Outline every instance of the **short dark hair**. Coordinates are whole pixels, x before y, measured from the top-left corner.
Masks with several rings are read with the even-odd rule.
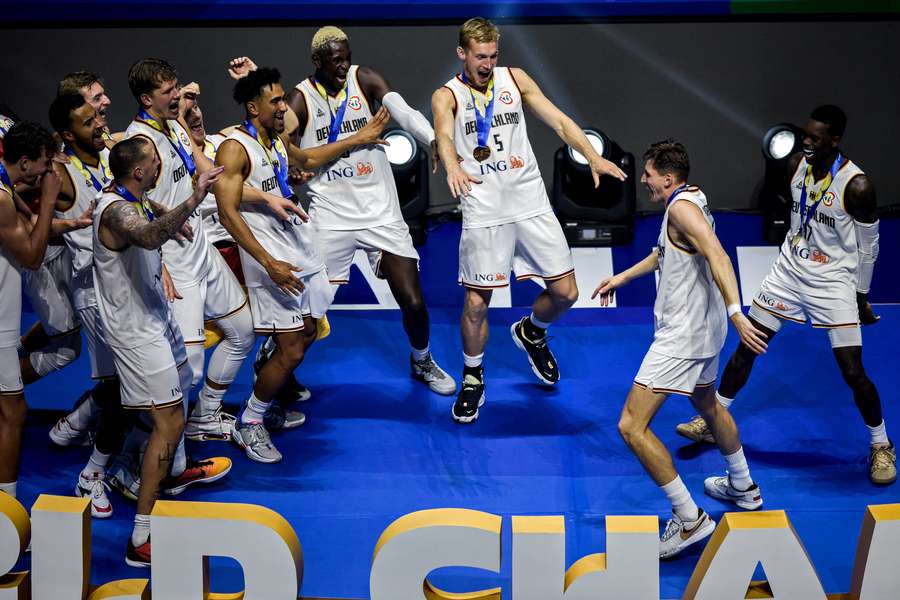
[[[810,119],[826,124],[830,134],[834,137],[842,137],[845,131],[847,122],[847,116],[842,109],[835,105],[828,105],[817,106],[810,114]]]
[[[115,179],[124,179],[130,177],[131,173],[135,166],[146,158],[150,143],[144,136],[135,136],[119,142],[114,146],[110,152],[109,159],[109,166]]]
[[[52,126],[55,131],[60,134],[65,131],[69,131],[71,126],[71,112],[80,108],[87,102],[80,93],[67,93],[57,96],[53,101],[49,109],[49,119]]]
[[[271,86],[280,83],[281,75],[278,69],[270,67],[261,67],[251,71],[244,77],[238,80],[234,86],[233,97],[236,102],[243,105],[259,97],[262,92],[263,88]]]
[[[690,171],[690,163],[686,146],[670,138],[651,144],[643,156],[644,161],[650,161],[656,171],[662,174],[671,174],[681,181],[686,181]]]
[[[3,158],[8,162],[16,162],[24,156],[32,160],[39,160],[45,153],[49,156],[53,156],[59,149],[51,133],[42,126],[36,123],[27,121],[18,121],[10,128],[3,139]]]
[[[57,95],[77,93],[81,94],[81,89],[88,87],[95,83],[99,83],[103,85],[102,79],[97,75],[91,72],[82,70],[66,74],[58,83]]]
[[[130,67],[128,75],[128,84],[134,98],[139,104],[141,95],[151,93],[164,82],[178,79],[178,73],[174,66],[164,60],[155,58],[145,58],[136,62]]]

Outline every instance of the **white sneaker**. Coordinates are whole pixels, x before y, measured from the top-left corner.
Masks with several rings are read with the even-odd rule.
[[[89,497],[91,501],[91,515],[93,518],[104,519],[112,516],[113,509],[106,492],[109,487],[105,480],[103,473],[98,473],[86,478],[82,471],[79,476],[75,491],[75,495],[79,497]]]
[[[107,471],[107,480],[111,488],[115,489],[126,498],[136,503],[140,489],[140,476],[138,468],[134,465],[132,459],[126,455],[121,455],[114,458]]]
[[[89,446],[93,444],[93,434],[88,428],[82,429],[77,429],[71,425],[66,417],[61,417],[49,432],[49,437],[54,444],[64,447],[69,446]]]
[[[430,353],[421,361],[417,361],[410,355],[411,373],[412,377],[426,384],[434,392],[443,395],[451,395],[455,393],[457,388],[456,382],[450,375],[437,365]]]
[[[763,504],[759,487],[755,482],[749,489],[743,491],[736,488],[731,483],[730,477],[726,472],[726,476],[711,477],[707,478],[704,482],[705,493],[711,497],[726,501],[732,502],[742,509],[749,510],[755,510],[760,508]]]
[[[246,455],[252,460],[262,463],[275,463],[282,460],[282,456],[272,443],[268,432],[262,423],[242,423],[235,428],[232,439],[236,443],[245,450]]]
[[[701,541],[711,535],[715,529],[715,521],[701,509],[699,509],[699,518],[690,522],[684,522],[675,514],[667,522],[666,527],[660,539],[660,546],[659,555],[661,559],[672,558],[689,546]]]
[[[235,417],[222,411],[220,407],[211,413],[202,413],[196,406],[185,425],[184,432],[185,438],[197,441],[209,441],[213,440],[226,441],[230,440],[235,426]]]

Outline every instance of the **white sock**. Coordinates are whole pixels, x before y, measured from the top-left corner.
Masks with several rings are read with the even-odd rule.
[[[475,368],[480,367],[482,364],[484,353],[479,354],[475,356],[470,356],[464,353],[464,364],[466,367]]]
[[[0,492],[3,492],[15,498],[16,498],[17,488],[17,483],[18,482],[14,481],[9,483],[0,483]]]
[[[529,319],[534,326],[546,330],[551,324],[551,322],[545,322],[538,319],[532,311]]]
[[[255,394],[252,393],[241,415],[241,423],[259,423],[263,422],[264,417],[272,402],[263,402],[256,398]]]
[[[884,420],[882,420],[881,424],[875,427],[871,427],[867,426],[870,432],[871,438],[871,445],[884,444],[889,444],[889,440],[886,433],[886,426]]]
[[[138,547],[146,543],[150,536],[150,516],[146,515],[136,514],[134,520],[134,527],[131,538],[133,546]]]
[[[735,399],[723,397],[717,390],[715,396],[716,400],[718,401],[720,405],[729,410],[731,405]]]
[[[753,481],[750,476],[750,471],[742,447],[734,453],[729,455],[723,455],[726,462],[731,483],[736,489],[743,491],[747,490],[753,485]]]
[[[411,348],[413,359],[417,362],[421,361],[428,357],[430,353],[430,345],[426,345],[424,349],[420,350],[415,348]]]
[[[682,521],[689,522],[699,519],[699,509],[693,500],[689,492],[679,476],[677,476],[674,480],[660,487],[666,495],[672,505],[673,513],[679,517]]]
[[[105,454],[99,451],[95,445],[90,458],[86,466],[82,471],[82,475],[86,478],[91,478],[104,473],[107,465],[110,458],[110,454]]]
[[[226,389],[216,389],[209,386],[208,381],[202,389],[198,397],[197,403],[202,414],[210,414],[221,408]]]
[[[79,430],[87,428],[95,415],[99,414],[100,408],[96,403],[92,394],[88,398],[66,417],[69,424],[73,428]]]

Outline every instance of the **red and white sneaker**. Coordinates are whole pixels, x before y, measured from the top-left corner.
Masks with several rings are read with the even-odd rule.
[[[213,457],[208,459],[197,461],[191,458],[187,458],[187,466],[184,472],[179,476],[166,478],[161,484],[161,488],[166,495],[175,496],[184,491],[188,486],[199,483],[207,484],[215,482],[227,475],[232,467],[232,461],[226,457]]]
[[[132,567],[143,568],[149,568],[151,565],[151,543],[149,537],[146,542],[137,547],[133,545],[130,535],[127,543],[125,563]]]
[[[93,518],[103,519],[111,517],[113,513],[113,508],[106,493],[110,486],[105,482],[104,473],[97,473],[87,478],[82,472],[79,476],[75,491],[75,496],[91,498],[91,514]]]
[[[49,432],[49,437],[54,444],[64,447],[69,446],[89,446],[93,444],[94,436],[92,431],[88,428],[82,429],[78,429],[71,425],[66,417],[61,417]]]

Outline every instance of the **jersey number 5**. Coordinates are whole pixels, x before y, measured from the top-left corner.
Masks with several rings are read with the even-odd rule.
[[[500,138],[499,134],[495,133],[493,136],[493,139],[498,152],[503,152],[504,148],[504,146]]]

